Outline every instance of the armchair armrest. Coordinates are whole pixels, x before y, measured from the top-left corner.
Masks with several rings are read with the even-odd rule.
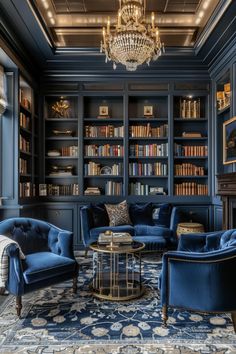
[[[19,249],[16,244],[12,244],[8,246],[6,251],[9,258],[8,280],[7,283],[6,287],[9,291],[9,292],[17,296],[23,295],[24,291],[24,286],[23,271],[22,264],[19,253]]]
[[[73,248],[73,233],[69,231],[60,229],[55,227],[51,225],[48,236],[48,245],[51,251],[56,254],[73,259],[74,259]]]
[[[81,225],[81,233],[83,242],[85,247],[86,247],[89,245],[90,233],[90,229],[93,228],[93,224],[92,221],[90,208],[87,206],[85,206],[80,209]]]

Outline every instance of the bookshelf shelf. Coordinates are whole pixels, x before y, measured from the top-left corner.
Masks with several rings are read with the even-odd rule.
[[[202,122],[207,122],[207,118],[174,118],[175,123],[176,122],[186,123],[189,122],[187,123],[199,122],[197,123]]]
[[[59,156],[55,157],[49,156],[45,156],[45,159],[50,160],[58,159],[61,160],[69,160],[67,159],[71,160],[74,159],[72,160],[76,160],[79,158],[76,156]]]
[[[66,179],[64,180],[69,179],[77,179],[78,177],[77,175],[65,176],[57,176],[53,175],[55,176],[46,175],[45,178],[50,179]]]
[[[230,108],[230,105],[227,106],[222,109],[217,111],[217,115],[221,115],[226,113],[229,112]]]
[[[48,140],[50,140],[55,141],[53,140],[58,141],[78,141],[78,137],[71,137],[61,136],[59,137],[47,137],[44,139]]]
[[[78,118],[45,118],[45,121],[50,122],[61,122],[65,123],[68,122],[66,123],[74,122],[78,122]]]

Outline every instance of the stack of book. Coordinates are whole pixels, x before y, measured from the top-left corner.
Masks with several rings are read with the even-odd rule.
[[[128,233],[112,233],[110,234],[102,233],[99,235],[98,242],[100,244],[109,244],[112,242],[118,244],[131,244],[132,242],[132,236]]]
[[[167,164],[164,164],[160,162],[152,163],[140,163],[134,162],[136,163],[129,163],[129,176],[167,176]]]
[[[205,173],[204,168],[203,166],[197,166],[191,163],[184,163],[182,164],[176,164],[175,167],[175,175],[178,176],[204,176]]]
[[[230,106],[230,100],[231,90],[230,83],[226,83],[225,85],[224,83],[224,90],[222,91],[217,91],[217,106],[218,110],[223,110],[225,108]]]
[[[194,182],[184,182],[180,184],[175,184],[175,195],[208,195],[208,186],[203,184],[198,184]]]
[[[101,192],[98,187],[87,187],[85,191],[84,190],[84,195],[101,195]]]
[[[105,195],[122,195],[123,187],[123,186],[122,182],[119,182],[107,181],[105,185]]]
[[[175,157],[176,156],[184,156],[186,157],[191,156],[195,157],[198,156],[203,157],[208,155],[208,148],[207,146],[199,145],[201,146],[189,145],[183,145],[175,143],[174,146]]]

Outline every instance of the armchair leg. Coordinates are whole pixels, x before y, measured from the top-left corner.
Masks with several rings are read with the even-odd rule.
[[[17,315],[19,318],[21,314],[22,304],[22,300],[21,296],[16,296],[16,309]]]
[[[77,280],[79,272],[79,268],[77,265],[77,268],[75,272],[75,274],[73,278],[73,293],[76,294],[77,292]]]
[[[162,308],[162,314],[163,326],[166,327],[167,327],[168,314],[168,310],[167,305],[164,305]]]
[[[232,320],[235,333],[236,333],[236,312],[232,312],[231,315]]]

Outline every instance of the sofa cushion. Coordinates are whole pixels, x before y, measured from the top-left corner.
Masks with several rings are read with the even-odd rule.
[[[128,207],[126,201],[124,201],[118,204],[105,204],[106,209],[108,214],[109,220],[109,226],[116,226],[123,225],[132,224],[130,220]]]
[[[100,203],[98,204],[91,204],[90,207],[91,212],[93,221],[93,226],[96,227],[100,227],[104,226],[109,225],[109,218],[104,204]]]
[[[116,226],[112,227],[110,226],[95,228],[90,229],[90,237],[93,239],[98,239],[98,237],[100,233],[104,233],[105,231],[110,230],[114,232],[126,232],[132,235],[131,236],[135,235],[134,234],[134,228],[130,225],[119,225],[121,226]]]
[[[133,240],[140,242],[143,242],[145,245],[145,250],[151,251],[155,250],[156,251],[162,250],[168,247],[168,240],[165,238],[161,236],[143,236],[139,235],[141,236],[135,236],[134,235]]]
[[[153,212],[152,216],[153,222],[156,226],[157,225],[165,227],[170,227],[170,223],[172,208],[170,204],[154,204],[153,207]]]
[[[152,214],[153,209],[152,204],[153,203],[147,203],[145,204],[131,204],[129,208],[130,217],[132,222],[135,226],[137,224],[148,225],[153,225]]]
[[[37,252],[39,253],[34,253],[27,255],[25,260],[22,261],[23,267],[24,273],[23,271],[23,276],[26,284],[29,284],[44,280],[53,277],[59,276],[64,273],[73,272],[75,269],[76,261],[69,258],[60,256],[50,252]]]
[[[210,252],[219,249],[220,245],[221,234],[213,233],[214,234],[207,235],[206,239],[206,243],[203,250],[205,252]]]
[[[172,230],[170,230],[170,229],[158,226],[142,225],[135,225],[134,228],[135,232],[135,236],[141,236],[139,235],[146,236],[161,236],[165,238],[168,238],[172,236]]]

